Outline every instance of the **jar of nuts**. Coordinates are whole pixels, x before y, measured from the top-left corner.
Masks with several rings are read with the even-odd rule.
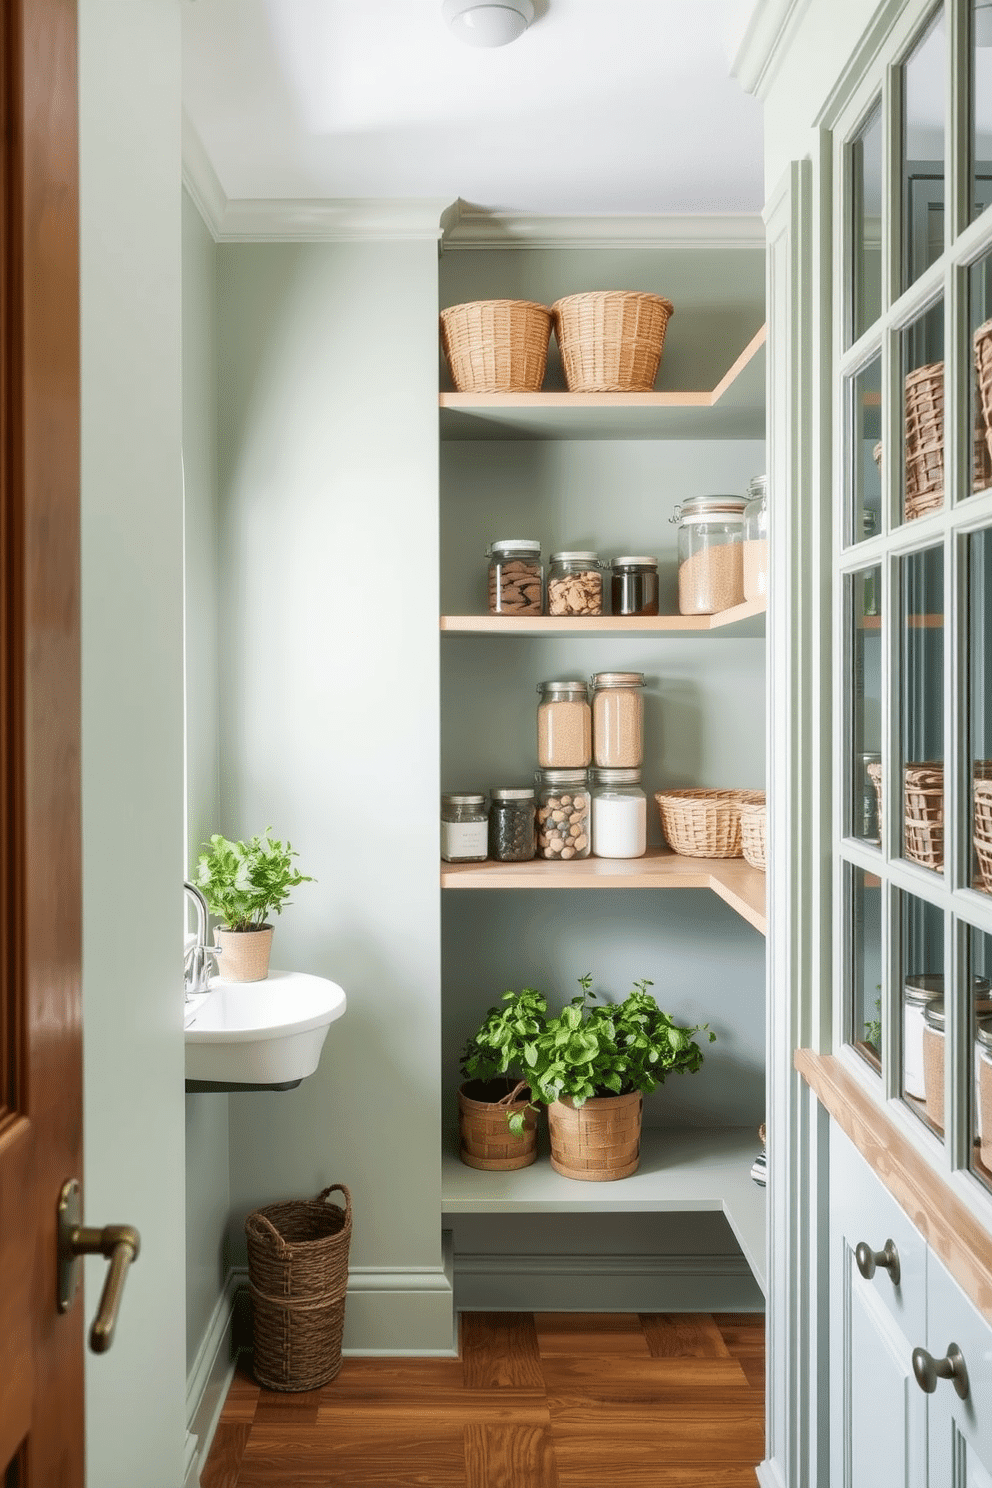
[[[579,681],[551,681],[538,684],[540,699],[537,716],[538,762],[542,768],[565,769],[586,768],[591,762],[592,738],[591,713],[586,683]]]
[[[538,540],[518,539],[506,539],[493,541],[486,553],[489,558],[488,595],[489,611],[494,614],[517,615],[541,615],[543,611],[543,566],[541,560],[541,544]]]
[[[538,772],[537,855],[543,859],[566,861],[587,858],[590,853],[590,799],[587,787],[587,772],[583,770],[545,769]]]
[[[553,616],[597,616],[603,613],[603,584],[600,564],[596,553],[584,551],[562,551],[551,555],[547,589],[548,613]]]

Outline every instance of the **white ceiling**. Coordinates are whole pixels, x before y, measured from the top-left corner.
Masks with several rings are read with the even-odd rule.
[[[761,106],[730,77],[728,56],[747,0],[536,0],[537,19],[520,40],[494,51],[471,48],[454,39],[441,18],[441,0],[190,0],[184,7],[184,104],[228,199],[460,198],[487,209],[555,214],[757,212],[763,203]]]

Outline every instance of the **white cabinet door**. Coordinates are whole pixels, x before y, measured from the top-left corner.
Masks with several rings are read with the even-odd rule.
[[[927,1349],[936,1362],[947,1358],[950,1345],[957,1345],[967,1373],[968,1392],[964,1399],[959,1396],[952,1379],[938,1378],[933,1393],[929,1395],[929,1488],[992,1488],[992,1330],[940,1263],[931,1254],[928,1270],[928,1320]]]

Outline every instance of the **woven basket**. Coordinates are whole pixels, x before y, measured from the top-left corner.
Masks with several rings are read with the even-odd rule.
[[[523,1081],[513,1088],[507,1080],[470,1081],[460,1087],[458,1095],[461,1161],[472,1168],[491,1171],[511,1171],[534,1164],[537,1154],[537,1113],[526,1098],[517,1098],[527,1087]],[[508,1115],[517,1112],[524,1113],[524,1133],[517,1137],[508,1126]]]
[[[765,803],[743,803],[740,809],[742,854],[745,860],[753,867],[766,871],[766,854],[767,815]]]
[[[548,1114],[552,1167],[563,1176],[578,1180],[599,1182],[616,1180],[632,1175],[638,1167],[642,1119],[643,1097],[639,1091],[624,1095],[590,1098],[577,1108],[568,1096],[548,1106]]]
[[[904,853],[905,857],[937,872],[943,871],[944,792],[943,783],[943,766],[938,762],[929,761],[905,765],[904,775]],[[869,762],[866,768],[875,788],[880,838],[882,834],[882,770],[879,762]]]
[[[715,858],[741,857],[742,853],[741,808],[744,804],[764,804],[764,792],[756,791],[686,788],[655,793],[664,838],[673,851],[683,856]]]
[[[652,391],[662,355],[667,323],[675,308],[670,301],[650,293],[611,291],[571,295],[558,300],[552,307],[555,332],[561,351],[567,387],[571,392],[643,392]]]
[[[539,391],[544,379],[551,325],[551,311],[544,306],[530,301],[491,300],[459,304],[440,312],[441,341],[452,379],[458,391],[481,393]]]
[[[905,380],[905,519],[909,521],[941,508],[944,500],[944,362],[936,362],[909,373]],[[975,353],[982,417],[974,430],[972,481],[974,491],[984,489],[992,483],[992,456],[990,452],[986,398],[983,377],[992,378],[992,345],[988,334],[981,339],[981,357],[985,367],[979,364],[979,339],[986,328],[982,327],[975,337]],[[876,445],[876,458],[881,470],[881,449]]]
[[[975,778],[973,785],[974,813],[973,827],[974,831],[973,844],[978,863],[980,882],[975,886],[982,888],[987,892],[992,893],[992,780]]]
[[[977,456],[974,489],[983,489],[992,483],[992,321],[987,321],[974,332],[973,343],[977,400],[980,416],[979,426],[982,437],[982,445],[985,458],[981,471],[979,471]]]
[[[343,1184],[333,1184],[312,1200],[276,1203],[250,1213],[245,1220],[253,1317],[255,1379],[265,1388],[280,1391],[313,1391],[333,1378],[340,1370],[352,1218],[350,1192]],[[344,1197],[344,1208],[325,1201],[337,1189]]]

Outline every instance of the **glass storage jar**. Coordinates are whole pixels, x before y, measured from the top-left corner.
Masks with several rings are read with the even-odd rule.
[[[486,553],[489,558],[488,589],[489,611],[494,614],[517,615],[539,615],[543,613],[543,566],[541,560],[541,545],[539,541],[526,539],[505,539],[492,542]]]
[[[550,681],[537,684],[541,699],[537,714],[538,762],[542,768],[562,769],[587,768],[591,760],[591,715],[587,685],[580,681]]]
[[[590,805],[587,770],[543,769],[538,774],[537,855],[544,859],[564,861],[587,858],[590,854]]]
[[[644,675],[639,673],[605,672],[592,676],[593,757],[596,767],[611,769],[639,769],[643,762],[643,697]]]
[[[550,616],[564,616],[601,615],[603,591],[601,567],[597,553],[584,551],[561,551],[551,555],[547,586],[547,609]]]
[[[485,794],[465,793],[461,794],[444,794],[441,798],[441,858],[447,862],[485,861],[488,853],[488,815]]]
[[[604,858],[627,859],[644,856],[647,844],[647,801],[641,782],[640,769],[600,769],[592,772],[591,791],[591,846],[593,855]]]
[[[743,515],[745,504],[744,498],[728,495],[709,495],[691,498],[676,506],[672,521],[678,523],[678,573],[679,611],[683,614],[713,614],[742,603],[744,599],[743,563]]]
[[[980,1159],[986,1169],[992,1170],[992,1014],[976,1019],[976,1092],[975,1096],[977,1133],[980,1141]]]
[[[512,862],[527,861],[534,858],[536,849],[535,820],[535,791],[531,788],[500,788],[491,790],[491,803],[489,819],[489,857],[495,861]]]
[[[944,1049],[946,1016],[944,998],[940,996],[929,1001],[924,1010],[923,1053],[923,1065],[926,1114],[937,1129],[942,1132],[944,1127]]]
[[[744,508],[743,547],[743,588],[745,601],[756,600],[768,596],[768,528],[767,505],[767,476],[761,475],[753,478],[749,484],[746,504]]]
[[[903,999],[903,1088],[905,1093],[919,1100],[926,1099],[923,1058],[925,1018],[927,1006],[944,997],[945,981],[943,973],[913,973],[905,977]],[[990,994],[990,980],[984,976],[975,976],[972,983],[973,1007],[977,1013],[983,1013]]]
[[[611,610],[614,615],[657,615],[659,611],[658,559],[648,556],[629,555],[615,558],[611,566]]]

